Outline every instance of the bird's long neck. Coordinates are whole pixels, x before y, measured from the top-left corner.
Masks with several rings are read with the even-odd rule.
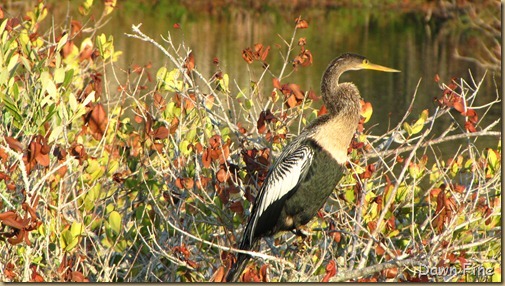
[[[359,101],[360,99],[359,92],[355,85],[349,82],[339,83],[338,80],[344,69],[333,62],[326,71],[321,84],[322,97],[328,111],[328,114],[318,118],[312,125],[317,126],[316,130],[311,137],[339,163],[344,164],[347,159],[347,150],[359,121],[361,107]]]
[[[351,83],[339,83],[339,79],[344,70],[337,59],[330,64],[323,76],[321,84],[322,98],[325,105],[330,114],[336,115],[342,112],[356,112],[356,108],[359,107],[359,92],[355,85]]]

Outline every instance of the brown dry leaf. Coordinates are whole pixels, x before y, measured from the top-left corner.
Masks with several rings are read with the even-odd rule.
[[[462,101],[463,100],[458,100],[456,101],[455,101],[453,106],[454,108],[455,109],[461,113],[464,113],[465,111],[465,107]]]
[[[305,20],[301,19],[301,17],[299,17],[295,19],[296,27],[298,29],[303,29],[308,28],[308,22]]]
[[[72,271],[71,276],[71,281],[74,282],[89,282],[89,278],[88,280],[80,271]]]
[[[209,168],[211,165],[212,159],[210,155],[210,151],[209,148],[205,148],[202,155],[202,163],[205,168]]]
[[[227,181],[230,176],[229,172],[228,172],[223,168],[222,168],[217,172],[216,177],[217,181],[222,183],[226,181]]]
[[[254,59],[253,54],[250,48],[247,48],[242,51],[242,56],[245,61],[249,64],[251,64],[252,63]]]
[[[156,139],[165,139],[167,138],[169,134],[169,129],[164,126],[160,126],[152,132],[153,138]]]
[[[230,207],[229,207],[231,211],[235,213],[242,214],[244,211],[244,209],[241,202],[240,201],[236,201],[232,203],[231,203]]]
[[[225,271],[223,266],[220,266],[213,275],[209,281],[210,282],[226,282],[225,279]]]
[[[0,214],[0,220],[3,224],[19,230],[22,229],[27,226],[28,221],[23,221],[15,212],[11,210]]]
[[[176,117],[175,116],[172,120],[170,128],[170,134],[174,134],[177,129],[179,125],[179,119]]]
[[[72,20],[71,23],[71,28],[70,35],[71,37],[69,38],[73,38],[73,37],[81,32],[82,26],[81,22],[76,20]]]
[[[469,121],[465,122],[465,129],[471,133],[475,132],[477,131],[473,123]]]
[[[82,144],[77,144],[73,146],[72,146],[70,150],[70,154],[78,159],[82,163],[83,160],[87,159],[87,154],[85,148]]]
[[[257,127],[258,133],[262,134],[266,132],[267,126],[266,128],[265,118],[262,111],[259,117],[257,123]]]
[[[301,89],[299,85],[292,83],[291,84],[290,82],[289,87],[292,91],[298,101],[303,101],[304,97],[304,93]]]
[[[66,42],[62,49],[60,53],[64,59],[68,57],[72,52],[74,45],[73,41],[71,40],[70,40]]]
[[[269,282],[268,279],[268,264],[264,264],[260,269],[260,274],[259,272],[260,276],[261,282]]]
[[[80,52],[79,57],[79,62],[84,62],[82,61],[87,60],[91,59],[91,55],[92,55],[94,51],[93,50],[93,46],[89,44],[85,45],[84,49]]]
[[[273,81],[273,86],[278,89],[280,90],[281,88],[281,84],[278,78],[273,78],[272,83]]]
[[[315,92],[313,91],[315,90],[310,89],[308,92],[307,97],[312,100],[315,101],[319,100],[319,99]]]
[[[161,143],[156,142],[151,145],[151,149],[158,152],[158,153],[162,153],[163,151],[163,147],[165,146]]]
[[[380,256],[384,255],[385,251],[382,246],[379,245],[381,244],[377,244],[377,246],[375,248],[375,253]]]
[[[259,58],[262,60],[260,61],[265,61],[267,56],[268,56],[268,54],[270,50],[270,46],[265,47],[267,48],[261,50],[259,56]]]
[[[18,152],[22,152],[23,150],[22,144],[17,140],[12,137],[8,136],[5,136],[5,139],[9,147],[10,148]]]
[[[39,282],[44,282],[44,280],[42,276],[36,271],[37,267],[34,265],[31,266],[32,273],[31,277],[30,282],[36,282],[41,283]]]
[[[297,101],[295,95],[290,95],[287,99],[286,104],[288,108],[292,108],[296,106],[297,105]]]
[[[6,277],[7,278],[13,280],[17,278],[17,275],[14,270],[15,270],[15,265],[13,263],[9,262],[10,263],[7,263],[4,269],[4,273]]]
[[[103,136],[105,132],[107,126],[108,120],[107,115],[101,103],[97,103],[91,110],[86,117],[85,121],[88,125],[91,131],[91,135],[97,140],[100,140]]]
[[[395,278],[398,274],[398,267],[392,267],[394,268],[389,268],[382,271],[382,275],[386,277],[387,278]]]
[[[195,61],[193,52],[190,52],[185,61],[185,67],[187,68],[188,72],[188,74],[194,69],[195,65]]]
[[[166,107],[166,103],[163,97],[159,92],[155,92],[154,96],[154,100],[155,106],[161,110],[162,111],[164,111]]]
[[[475,110],[471,109],[467,109],[467,111],[462,115],[470,117],[478,116],[477,115],[476,113]]]

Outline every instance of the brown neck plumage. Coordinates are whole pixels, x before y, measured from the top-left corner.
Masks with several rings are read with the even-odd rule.
[[[321,84],[322,98],[330,114],[335,115],[341,113],[356,112],[357,108],[359,111],[359,101],[360,97],[359,92],[355,85],[351,83],[339,83],[339,79],[342,73],[346,71],[346,69],[343,65],[343,61],[340,61],[338,57],[330,63],[323,76]]]

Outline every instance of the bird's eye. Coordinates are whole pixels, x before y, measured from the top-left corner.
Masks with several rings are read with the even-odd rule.
[[[363,64],[367,64],[370,62],[366,59],[364,59],[363,62]]]

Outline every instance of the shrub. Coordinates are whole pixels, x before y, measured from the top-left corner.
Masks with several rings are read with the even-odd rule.
[[[146,35],[135,25],[130,36],[154,45],[171,61],[152,75],[149,66],[133,66],[116,91],[103,84],[105,78],[113,78],[116,71],[111,65],[122,54],[115,50],[113,37],[96,33],[97,23],[85,39],[81,22],[73,21],[58,34],[55,28],[41,36],[38,29],[48,10],[41,1],[24,19],[4,19],[0,25],[0,174],[2,281],[220,281],[233,260],[233,248],[239,240],[258,186],[262,184],[270,164],[283,148],[306,124],[326,110],[313,107],[317,94],[289,81],[290,65],[300,69],[312,63],[312,55],[305,40],[296,38],[296,31],[309,25],[298,17],[292,36],[280,50],[284,59],[281,70],[273,70],[268,63],[270,47],[259,44],[243,50],[244,65],[255,65],[263,71],[252,86],[238,87],[215,58],[216,72],[206,76],[197,69],[198,57],[182,43],[175,43],[168,34],[162,45]],[[365,132],[364,126],[372,113],[372,104],[363,101],[363,119],[349,151],[348,174],[315,219],[308,226],[313,232],[305,239],[286,234],[275,239],[276,249],[262,248],[247,273],[245,280],[300,281],[406,281],[445,280],[490,281],[501,280],[501,204],[501,144],[478,150],[471,140],[484,136],[501,136],[494,128],[498,122],[482,127],[480,119],[499,99],[484,106],[473,106],[481,84],[472,86],[459,78],[446,85],[442,83],[436,113],[406,114],[396,127],[379,136]],[[463,139],[449,160],[443,160],[431,146],[456,140]],[[447,117],[453,123],[441,134],[434,134],[432,127]],[[260,87],[270,79],[274,88],[267,98],[258,97]],[[422,274],[427,269],[445,269],[456,272],[438,276]],[[105,1],[101,23],[115,6],[115,1]],[[86,0],[79,10],[85,14],[93,7]],[[478,269],[491,269],[484,278]]]

